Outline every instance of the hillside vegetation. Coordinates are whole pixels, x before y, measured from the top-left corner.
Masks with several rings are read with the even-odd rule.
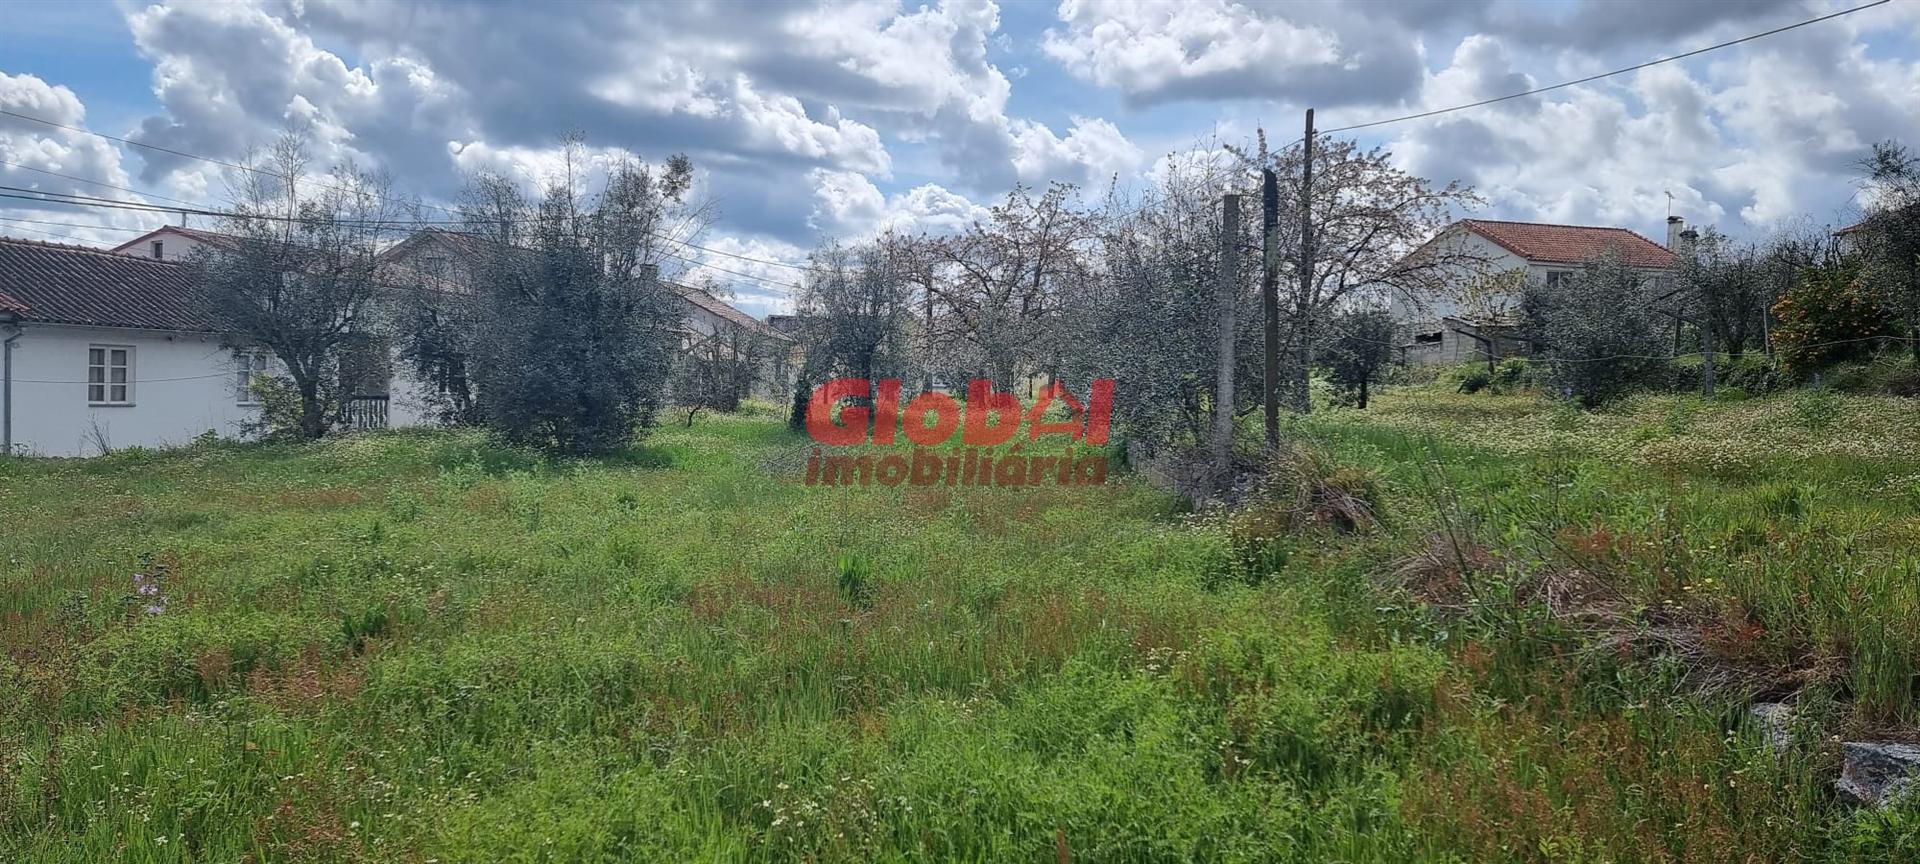
[[[1290,428],[1305,448],[1287,476],[1367,502],[1372,520],[1313,519],[1281,493],[1233,518],[1185,513],[1182,503],[1122,472],[1104,486],[1008,489],[806,487],[803,443],[770,413],[706,416],[607,458],[551,460],[467,433],[392,433],[297,445],[217,445],[78,461],[0,461],[0,826],[0,859],[26,861],[872,861],[1641,861],[1906,860],[1920,853],[1920,810],[1849,811],[1830,800],[1835,735],[1901,735],[1918,717],[1912,687],[1920,643],[1920,446],[1907,402],[1801,393],[1724,404],[1647,396],[1595,415],[1567,412],[1529,395],[1456,394],[1432,385],[1384,392],[1370,410],[1325,412]],[[1752,697],[1797,699],[1794,746],[1776,756],[1744,714]]]

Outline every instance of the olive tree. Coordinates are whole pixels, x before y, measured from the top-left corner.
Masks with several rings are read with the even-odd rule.
[[[1536,350],[1536,361],[1544,365],[1548,385],[1588,407],[1600,406],[1647,382],[1669,362],[1671,350],[1667,336],[1671,290],[1626,265],[1615,248],[1586,263],[1567,280],[1530,283],[1522,305],[1525,334]]]
[[[610,159],[598,172],[604,178],[591,190],[583,147],[569,140],[563,167],[534,200],[507,178],[495,175],[477,177],[463,212],[469,225],[484,242],[479,260],[473,263],[466,318],[473,328],[465,359],[481,421],[508,439],[566,453],[596,453],[619,448],[652,419],[664,400],[680,318],[674,301],[659,275],[673,239],[683,236],[701,216],[685,199],[694,179],[691,161],[677,155],[658,168],[627,157]]]

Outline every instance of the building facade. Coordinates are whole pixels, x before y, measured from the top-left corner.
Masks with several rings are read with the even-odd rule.
[[[1668,248],[1624,228],[1466,219],[1451,224],[1413,254],[1421,254],[1442,245],[1454,260],[1467,261],[1446,279],[1447,288],[1434,296],[1413,298],[1396,295],[1389,298],[1389,309],[1399,327],[1401,359],[1412,365],[1429,365],[1489,361],[1524,352],[1527,346],[1517,335],[1519,303],[1528,283],[1547,284],[1572,277],[1588,262],[1612,250],[1619,255],[1627,266],[1651,279],[1670,279],[1675,260]],[[1685,224],[1677,217],[1668,217],[1669,246],[1678,245]]]
[[[267,369],[264,354],[230,351],[213,325],[195,314],[189,304],[189,281],[182,265],[168,261],[114,254],[106,250],[0,238],[0,376],[0,446],[17,455],[82,456],[130,446],[161,447],[182,444],[204,434],[238,436],[260,413],[244,383],[250,373]]]

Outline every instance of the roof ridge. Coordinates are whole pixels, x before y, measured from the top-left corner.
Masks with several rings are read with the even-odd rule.
[[[0,236],[0,243],[40,247],[66,251],[75,251],[91,253],[118,261],[139,261],[178,267],[181,262],[120,254],[108,249],[96,247],[12,237]]]
[[[1565,228],[1585,230],[1602,230],[1623,232],[1642,236],[1631,229],[1617,226],[1593,225],[1585,225],[1566,223],[1535,222],[1516,220],[1500,220],[1473,218],[1469,217],[1462,220],[1467,222],[1485,224],[1521,225],[1542,227]]]

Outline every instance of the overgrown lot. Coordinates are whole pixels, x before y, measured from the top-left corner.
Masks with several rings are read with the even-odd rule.
[[[1385,395],[1374,410],[1325,414],[1295,428],[1371,501],[1381,523],[1358,531],[1293,522],[1281,533],[1184,513],[1178,501],[1122,476],[1102,487],[1012,489],[810,488],[801,483],[803,444],[768,415],[703,417],[610,459],[549,461],[463,433],[382,434],[305,446],[215,446],[69,462],[0,462],[0,860],[67,861],[1077,860],[1630,861],[1894,860],[1920,853],[1920,812],[1851,813],[1830,801],[1832,735],[1900,734],[1914,718],[1920,446],[1903,403],[1823,395],[1713,405],[1651,398],[1602,415],[1568,415],[1528,396],[1462,396],[1424,388]],[[1794,750],[1776,758],[1745,721],[1744,701],[1760,690],[1803,706]],[[1539,585],[1581,584],[1610,602],[1573,607]]]

